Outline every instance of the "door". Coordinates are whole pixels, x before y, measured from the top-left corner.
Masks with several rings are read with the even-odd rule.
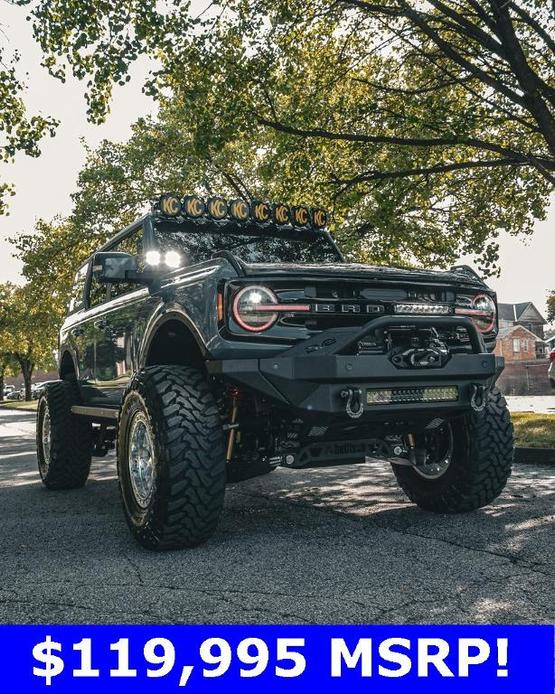
[[[95,386],[107,404],[118,405],[133,373],[138,369],[139,346],[146,322],[160,299],[152,297],[144,286],[133,283],[118,283],[108,286],[108,300],[102,313],[94,322],[98,335],[95,351],[95,365],[94,372]],[[143,228],[139,227],[107,250],[129,253],[136,256],[141,268],[143,253]]]
[[[60,347],[62,352],[67,349],[72,355],[77,371],[77,376],[81,386],[86,389],[94,378],[94,350],[95,342],[94,329],[88,318],[85,290],[89,271],[89,261],[76,272],[71,293],[67,317],[61,332]]]

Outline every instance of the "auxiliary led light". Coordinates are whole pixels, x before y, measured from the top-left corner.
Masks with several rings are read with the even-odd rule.
[[[454,402],[458,401],[458,386],[424,386],[424,387],[381,389],[368,389],[366,395],[367,405],[394,404],[404,404],[428,402]]]
[[[415,303],[403,303],[401,304],[395,304],[394,309],[396,314],[415,315],[447,315],[451,313],[451,307],[447,305],[439,304]]]
[[[146,254],[145,259],[147,264],[151,266],[158,266],[161,261],[161,255],[159,251],[155,250],[149,250]]]
[[[181,256],[178,252],[174,251],[168,251],[165,255],[164,261],[167,266],[173,269],[180,267],[181,263]]]

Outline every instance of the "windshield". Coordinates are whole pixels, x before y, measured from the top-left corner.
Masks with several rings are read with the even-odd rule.
[[[227,250],[246,263],[329,263],[341,260],[340,255],[328,237],[322,233],[296,231],[292,230],[272,233],[246,229],[236,233],[230,233],[224,230],[200,229],[195,225],[181,225],[177,227],[174,223],[160,222],[154,226],[154,236],[160,252],[176,251],[181,255],[184,265],[191,265],[211,259],[219,251]]]

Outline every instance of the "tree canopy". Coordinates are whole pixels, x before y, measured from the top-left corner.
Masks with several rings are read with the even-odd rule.
[[[0,44],[0,161],[10,162],[18,152],[23,152],[29,156],[36,157],[40,154],[39,142],[47,134],[53,135],[57,124],[56,120],[47,116],[28,114],[23,97],[24,85],[19,79],[16,72],[16,66],[19,56],[15,52],[10,58]],[[14,189],[9,183],[0,181],[0,215],[7,213],[7,197],[14,194]]]
[[[555,9],[544,1],[409,0],[230,0],[208,3],[196,16],[189,2],[126,0],[117,4],[90,0],[43,0],[32,7],[33,29],[51,73],[64,80],[68,73],[87,80],[90,119],[98,122],[107,114],[113,85],[129,79],[129,65],[143,53],[153,57],[156,67],[145,88],[162,104],[157,121],[138,121],[129,144],[105,144],[90,156],[76,195],[75,233],[86,224],[100,226],[105,210],[116,208],[115,223],[135,211],[151,195],[166,189],[203,191],[222,188],[247,197],[258,195],[322,203],[331,208],[344,245],[360,258],[383,262],[422,262],[447,265],[464,252],[477,257],[486,271],[496,270],[498,234],[531,234],[534,220],[543,218],[555,175]],[[116,194],[111,207],[107,193]]]
[[[549,292],[547,299],[547,307],[548,311],[547,316],[547,322],[555,322],[555,289]]]
[[[56,311],[52,311],[51,292],[39,296],[35,288],[30,284],[21,287],[8,283],[0,284],[0,350],[4,363],[16,360],[24,378],[27,400],[31,400],[31,376],[36,367],[50,368],[53,364],[53,352],[55,347],[59,322]]]

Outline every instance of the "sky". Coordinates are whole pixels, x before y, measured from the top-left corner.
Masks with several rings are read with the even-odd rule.
[[[103,138],[123,142],[131,133],[130,125],[140,116],[156,112],[156,104],[140,90],[148,69],[148,63],[140,60],[131,70],[132,79],[125,87],[115,87],[111,112],[105,123],[99,126],[88,123],[82,83],[70,79],[64,84],[51,77],[40,67],[41,53],[32,36],[30,23],[25,21],[26,9],[0,1],[0,40],[7,42],[9,49],[18,48],[21,54],[19,70],[28,85],[25,100],[31,112],[54,116],[61,121],[55,137],[42,140],[42,155],[36,159],[18,154],[15,163],[0,165],[0,177],[15,184],[16,196],[9,199],[10,215],[0,218],[0,281],[21,281],[19,262],[12,257],[12,248],[7,240],[21,232],[31,232],[38,218],[50,219],[57,215],[67,215],[71,210],[71,194],[75,187],[78,173],[84,162],[83,140],[94,148]],[[534,236],[524,240],[505,235],[500,238],[500,278],[489,278],[488,283],[497,293],[500,302],[532,301],[541,312],[545,314],[545,301],[547,290],[555,288],[555,195],[547,219],[536,224]]]

